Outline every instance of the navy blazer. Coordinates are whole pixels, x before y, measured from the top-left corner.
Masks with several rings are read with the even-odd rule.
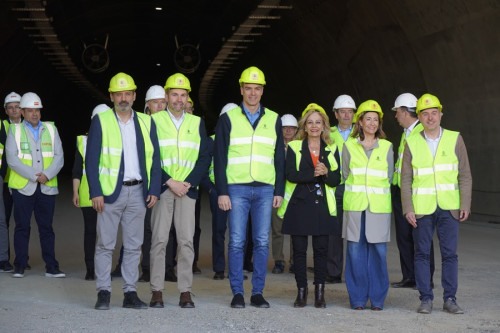
[[[137,150],[139,158],[140,171],[143,181],[143,187],[145,204],[148,195],[160,196],[161,176],[159,145],[157,135],[156,126],[153,120],[151,120],[150,138],[154,147],[153,160],[150,175],[150,185],[147,189],[147,175],[144,144],[144,141],[138,118],[134,111],[134,115],[133,119],[135,127]],[[85,162],[86,173],[89,185],[90,198],[103,196],[102,189],[99,180],[99,163],[102,145],[102,129],[99,116],[92,119],[87,142]],[[116,187],[114,192],[108,196],[104,196],[104,203],[113,203],[118,197],[121,191],[124,174],[124,157],[122,150],[122,155],[119,173]]]

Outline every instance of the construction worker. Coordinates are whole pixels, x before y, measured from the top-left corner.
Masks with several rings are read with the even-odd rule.
[[[229,238],[228,253],[230,286],[233,294],[231,308],[245,308],[243,284],[243,257],[249,213],[251,216],[253,244],[253,254],[252,295],[249,302],[254,307],[268,308],[269,304],[262,295],[267,271],[268,247],[272,208],[280,208],[284,193],[284,141],[282,136],[281,121],[276,113],[262,106],[260,102],[264,91],[265,81],[264,73],[256,67],[252,66],[243,71],[239,80],[240,90],[243,100],[240,107],[230,110],[219,118],[216,130],[214,161],[215,183],[219,197],[218,201],[220,209],[228,212]]]
[[[41,114],[42,102],[37,94],[30,92],[23,94],[20,103],[21,113],[25,120],[19,124],[11,124],[5,148],[7,156],[7,161],[11,169],[8,185],[11,189],[14,203],[14,216],[16,224],[14,235],[14,245],[16,256],[14,263],[15,268],[13,277],[22,278],[27,264],[31,218],[33,213],[38,226],[43,259],[46,265],[46,277],[65,277],[64,273],[59,269],[59,264],[55,257],[55,237],[52,225],[55,203],[55,197],[58,193],[57,175],[64,164],[63,150],[57,129],[52,122],[41,122]]]
[[[153,114],[160,111],[164,111],[166,107],[166,102],[164,88],[159,85],[153,85],[147,90],[145,100],[146,103],[145,108],[145,113],[149,115]]]
[[[75,152],[75,157],[72,171],[73,185],[73,197],[72,201],[74,206],[82,210],[84,222],[84,258],[86,266],[86,271],[85,280],[95,280],[94,257],[95,253],[97,213],[92,207],[92,202],[90,198],[89,189],[85,168],[85,164],[84,160],[87,144],[87,135],[81,135],[77,137],[77,148]],[[110,109],[106,104],[100,104],[93,109],[91,120],[96,115]]]
[[[7,185],[8,181],[7,173],[9,173],[4,152],[4,148],[10,123],[10,115],[14,116],[16,124],[20,122],[21,118],[19,107],[21,96],[15,92],[11,92],[4,100],[4,106],[6,113],[9,118],[0,123],[0,186],[4,187],[0,191],[0,202],[4,202],[2,206],[0,203],[0,272],[13,272],[13,267],[10,263],[10,257],[9,224],[12,206],[12,198]]]
[[[336,188],[335,193],[335,197],[337,205],[337,232],[329,236],[329,242],[327,260],[327,276],[325,282],[329,284],[341,283],[344,261],[344,242],[342,237],[343,219],[343,199],[345,188],[344,182],[341,176],[341,182]],[[356,106],[352,97],[348,95],[340,95],[335,99],[333,107],[334,115],[338,122],[336,126],[331,127],[331,137],[338,148],[341,161],[344,143],[352,138],[350,136],[353,129],[353,120],[356,110]]]
[[[194,114],[194,104],[193,100],[189,97],[185,107],[185,112],[186,112],[192,115]]]
[[[158,142],[155,123],[148,115],[134,111],[132,107],[136,97],[136,86],[132,77],[124,73],[119,73],[111,78],[108,91],[114,108],[96,115],[92,120],[87,143],[85,166],[93,208],[97,211],[97,239],[95,255],[95,271],[98,296],[94,309],[103,310],[109,309],[111,290],[111,277],[112,255],[115,247],[119,225],[121,225],[124,251],[121,273],[124,280],[122,287],[124,294],[123,308],[146,309],[147,305],[138,298],[136,285],[143,237],[146,208],[152,208],[156,203],[160,193],[160,167]]]
[[[283,250],[284,235],[281,232],[283,221],[284,220],[277,215],[277,208],[273,208],[271,219],[272,245],[272,253],[275,264],[272,270],[272,274],[280,274],[284,272],[285,264]],[[298,124],[297,120],[292,114],[286,114],[281,117],[283,137],[284,140],[285,154],[288,146],[288,143],[295,139],[295,136],[297,132]],[[290,266],[293,266],[293,255],[292,257],[293,250],[292,243],[290,240]]]
[[[163,308],[162,290],[164,289],[165,261],[165,252],[173,217],[178,245],[177,277],[180,295],[179,304],[180,308],[191,308],[195,306],[191,296],[193,275],[192,268],[194,257],[193,240],[195,225],[195,203],[198,196],[198,186],[210,163],[208,152],[206,148],[207,139],[204,122],[200,117],[194,116],[184,111],[191,89],[189,79],[182,74],[177,73],[170,76],[167,80],[165,86],[167,105],[167,112],[159,112],[152,116],[157,125],[158,137],[160,141],[160,155],[162,163],[162,190],[160,203],[152,210],[151,280],[152,297],[149,306],[156,308]]]
[[[395,222],[396,238],[400,256],[400,264],[403,277],[401,281],[390,283],[393,288],[415,288],[414,255],[413,228],[407,221],[403,215],[401,201],[400,180],[402,157],[407,138],[411,135],[415,135],[421,132],[423,128],[418,119],[416,112],[417,97],[410,93],[403,93],[396,98],[394,106],[392,109],[395,113],[395,117],[400,125],[404,129],[398,150],[398,157],[395,166],[393,180],[391,188],[391,197]],[[431,282],[434,271],[434,259],[433,246],[431,243],[431,256],[430,260],[431,266]]]
[[[458,286],[458,263],[457,252],[459,223],[467,220],[470,213],[472,186],[472,179],[467,152],[462,136],[457,132],[441,128],[442,106],[436,95],[424,94],[417,101],[416,111],[418,118],[424,129],[416,135],[409,136],[404,150],[401,177],[401,193],[404,216],[413,227],[413,237],[415,248],[415,274],[416,286],[419,291],[421,304],[416,312],[427,314],[431,313],[434,297],[431,285],[430,254],[434,231],[438,234],[442,263],[442,281],[444,305],[442,310],[455,314],[464,313],[455,300]]]

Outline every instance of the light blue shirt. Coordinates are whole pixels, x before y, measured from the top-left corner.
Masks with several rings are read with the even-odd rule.
[[[337,125],[338,131],[340,135],[341,135],[345,142],[346,141],[347,141],[349,136],[351,133],[353,126],[351,125],[348,129],[344,130],[341,129],[340,126]]]
[[[425,130],[424,133],[424,137],[432,153],[433,157],[435,157],[436,152],[443,132],[441,126],[440,129],[440,133],[438,138],[434,139],[428,138],[426,135]]]
[[[41,122],[39,121],[36,128],[37,129],[33,128],[33,127],[29,122],[25,121],[25,125],[26,124],[28,129],[32,132],[33,136],[34,136],[35,142],[38,142],[39,138],[39,132],[40,124]]]
[[[246,108],[242,102],[243,109],[246,115],[252,126],[254,125],[255,121],[259,118],[260,114],[260,111],[261,109],[259,104],[259,108],[255,114],[250,113]]]

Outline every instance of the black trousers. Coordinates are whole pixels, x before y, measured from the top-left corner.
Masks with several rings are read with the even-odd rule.
[[[97,211],[91,207],[81,207],[82,212],[84,221],[84,256],[85,264],[87,269],[94,269],[94,258],[96,243],[96,231],[97,215]]]
[[[307,287],[307,260],[308,236],[302,236],[292,235],[293,251],[295,277],[297,285],[297,288],[303,288]],[[325,284],[326,275],[327,255],[328,249],[329,235],[321,235],[317,236],[312,236],[314,267],[314,284]]]
[[[329,240],[327,260],[327,275],[341,278],[343,270],[344,262],[343,258],[344,256],[344,241],[342,237],[343,219],[343,198],[345,187],[344,183],[336,187],[335,193],[335,197],[337,206],[337,230],[335,234],[329,236]]]

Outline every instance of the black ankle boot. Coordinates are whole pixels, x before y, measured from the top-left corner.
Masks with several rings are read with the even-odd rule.
[[[297,308],[301,307],[305,307],[307,304],[308,288],[306,287],[302,288],[298,288],[298,293],[296,299],[294,303],[294,307]]]
[[[315,299],[314,306],[317,308],[325,308],[326,306],[325,300],[324,297],[324,284],[316,284],[315,287]]]

